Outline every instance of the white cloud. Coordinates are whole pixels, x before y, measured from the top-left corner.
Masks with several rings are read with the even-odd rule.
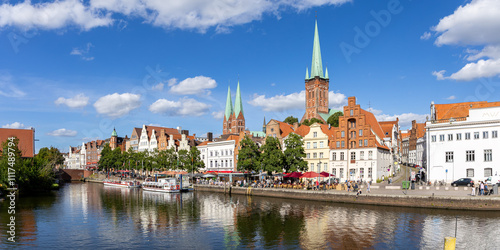
[[[12,77],[9,75],[1,75],[0,78],[0,94],[1,96],[17,98],[22,97],[26,95],[27,94],[20,90],[12,83]]]
[[[380,115],[382,114],[382,110],[378,110],[370,107],[370,108],[367,109],[367,111],[368,111],[375,115]]]
[[[48,133],[47,134],[51,136],[60,137],[73,137],[77,135],[77,131],[69,130],[70,129],[61,128]]]
[[[457,98],[453,95],[451,96],[450,96],[444,99],[450,100],[453,100]]]
[[[426,121],[426,119],[427,115],[423,114],[405,113],[402,114],[396,115],[391,115],[383,114],[375,115],[377,120],[380,122],[383,121],[395,121],[397,117],[398,119],[399,117],[399,124],[401,128],[406,128],[411,127],[412,120],[416,120],[417,123],[421,123]]]
[[[254,98],[247,103],[251,104],[249,105],[262,107],[263,111],[283,112],[284,111],[298,109],[304,109],[305,105],[305,91],[302,91],[298,93],[294,93],[287,95],[279,95],[272,97],[267,98],[263,95],[254,94]],[[331,90],[329,93],[329,107],[339,109],[348,102],[345,95],[340,93],[335,93]]]
[[[469,55],[465,58],[469,61],[476,61],[467,64],[457,72],[447,76],[443,75],[444,71],[433,72],[438,80],[449,79],[464,81],[468,81],[480,78],[500,75],[500,31],[500,1],[494,0],[473,0],[463,6],[458,7],[454,13],[441,19],[437,25],[432,28],[438,36],[435,42],[436,46],[449,45],[474,46],[485,46],[481,51],[470,49],[465,50]]]
[[[27,127],[23,124],[19,122],[13,122],[15,123],[3,125],[2,128],[20,129],[28,128],[30,127]]]
[[[443,80],[447,78],[448,77],[444,77],[444,73],[447,71],[443,70],[440,70],[442,71],[434,71],[433,70],[432,75],[436,76],[437,80]]]
[[[164,87],[164,84],[162,83],[160,83],[152,87],[152,90],[162,91]]]
[[[30,0],[15,4],[4,3],[0,5],[0,28],[12,26],[24,29],[60,29],[69,26],[76,26],[83,30],[89,30],[96,27],[104,26],[108,26],[112,24],[111,13],[103,13],[102,11],[90,9],[90,6],[85,6],[83,2],[76,0],[63,0],[59,1],[32,4]]]
[[[431,37],[431,33],[429,32],[425,32],[421,37],[420,35],[420,39],[423,40],[427,40]]]
[[[158,113],[167,115],[172,116],[199,116],[203,115],[207,112],[210,107],[210,105],[196,101],[196,100],[188,98],[184,98],[177,101],[172,101],[164,99],[160,99],[150,105],[149,110],[154,113]]]
[[[88,61],[90,61],[94,59],[94,57],[88,57],[87,54],[89,54],[90,50],[91,47],[95,47],[91,44],[93,43],[87,43],[86,48],[82,49],[78,48],[74,48],[70,53],[70,55],[76,55],[81,57],[81,59]]]
[[[60,97],[54,102],[56,105],[60,105],[63,104],[71,108],[80,108],[84,107],[88,104],[89,98],[83,94],[78,94],[72,98],[68,98]]]
[[[215,111],[217,112],[212,112],[212,117],[213,115],[214,119],[221,120],[224,118],[224,111]]]
[[[188,78],[184,80],[177,84],[172,84],[170,90],[171,93],[182,95],[192,95],[196,94],[201,95],[210,95],[210,91],[207,91],[207,89],[212,89],[218,86],[215,80],[209,77],[201,76],[197,76],[193,78]]]
[[[103,114],[108,116],[112,118],[117,118],[126,115],[131,111],[140,107],[141,104],[140,99],[141,96],[138,94],[125,93],[121,94],[115,93],[113,94],[104,96],[98,99],[94,104],[95,109],[99,114]]]

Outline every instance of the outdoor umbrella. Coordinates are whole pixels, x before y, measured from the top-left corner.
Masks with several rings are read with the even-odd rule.
[[[320,177],[326,177],[335,176],[331,174],[323,171],[323,172],[320,173]]]
[[[317,173],[313,171],[309,171],[311,172],[307,172],[303,174],[300,178],[311,178],[320,177],[320,174]]]
[[[210,174],[206,174],[201,177],[206,178],[212,178],[217,176]]]
[[[293,172],[291,173],[290,173],[284,176],[286,178],[299,178],[303,175],[299,172]]]

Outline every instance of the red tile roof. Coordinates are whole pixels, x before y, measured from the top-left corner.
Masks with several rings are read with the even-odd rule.
[[[208,144],[209,143],[211,143],[209,141],[205,141],[196,146],[200,147],[198,146],[204,146]]]
[[[365,114],[367,124],[369,124],[374,133],[381,139],[385,138],[384,137],[384,133],[380,125],[373,114],[372,113],[365,110],[361,109],[361,111],[364,115]]]
[[[294,132],[294,133],[303,137],[304,137],[309,133],[310,129],[310,127],[306,125],[302,125],[298,127]]]
[[[19,140],[19,149],[20,149],[22,153],[22,157],[30,157],[30,158],[34,156],[34,130],[32,129],[16,129],[0,128],[0,143],[2,143],[6,141],[10,137],[17,137]],[[0,151],[4,149],[0,148]]]
[[[293,125],[291,125],[287,123],[279,121],[277,121],[279,125],[281,133],[281,137],[283,138],[287,136],[289,133],[293,132]]]
[[[465,102],[461,103],[443,104],[436,104],[434,105],[436,113],[436,120],[455,118],[466,117],[469,115],[469,109],[478,108],[491,107],[495,107],[500,106],[500,102],[491,102],[482,101],[478,102]]]

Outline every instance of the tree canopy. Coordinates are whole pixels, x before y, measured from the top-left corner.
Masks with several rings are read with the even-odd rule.
[[[323,124],[325,123],[321,120],[317,118],[311,118],[310,120],[306,119],[301,123],[304,125],[305,125],[309,126],[315,123],[318,123]]]
[[[237,169],[239,171],[249,171],[249,172],[257,170],[260,168],[260,152],[258,146],[255,142],[251,140],[251,138],[246,135],[240,142],[240,148],[238,156]]]
[[[287,123],[291,125],[292,125],[297,122],[298,122],[298,118],[291,116],[290,116],[286,118],[285,119],[283,122]]]
[[[262,153],[261,154],[261,161],[263,168],[263,170],[268,172],[269,174],[274,171],[277,172],[282,172],[283,170],[284,155],[282,150],[281,145],[278,139],[274,137],[267,137],[265,143],[261,148]]]
[[[333,127],[338,127],[339,125],[339,117],[342,116],[343,116],[343,112],[339,111],[337,112],[336,112],[330,116],[327,120],[327,124],[329,124]]]
[[[307,171],[308,169],[307,163],[304,159],[306,155],[303,147],[303,143],[302,138],[298,135],[294,133],[290,133],[286,139],[284,143],[285,147],[284,156],[284,165],[285,172],[293,172],[298,170],[303,171]]]

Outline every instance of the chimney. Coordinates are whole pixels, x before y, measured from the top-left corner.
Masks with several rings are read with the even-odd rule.
[[[189,132],[189,130],[181,130],[181,134],[183,134],[187,136],[188,136]]]
[[[181,133],[181,129],[183,129],[179,126],[178,125],[177,129],[179,133]]]
[[[208,132],[207,135],[208,140],[209,142],[213,141],[213,133],[212,132]]]
[[[297,129],[299,125],[298,126],[298,122],[295,122],[293,125],[293,129],[296,130]]]

